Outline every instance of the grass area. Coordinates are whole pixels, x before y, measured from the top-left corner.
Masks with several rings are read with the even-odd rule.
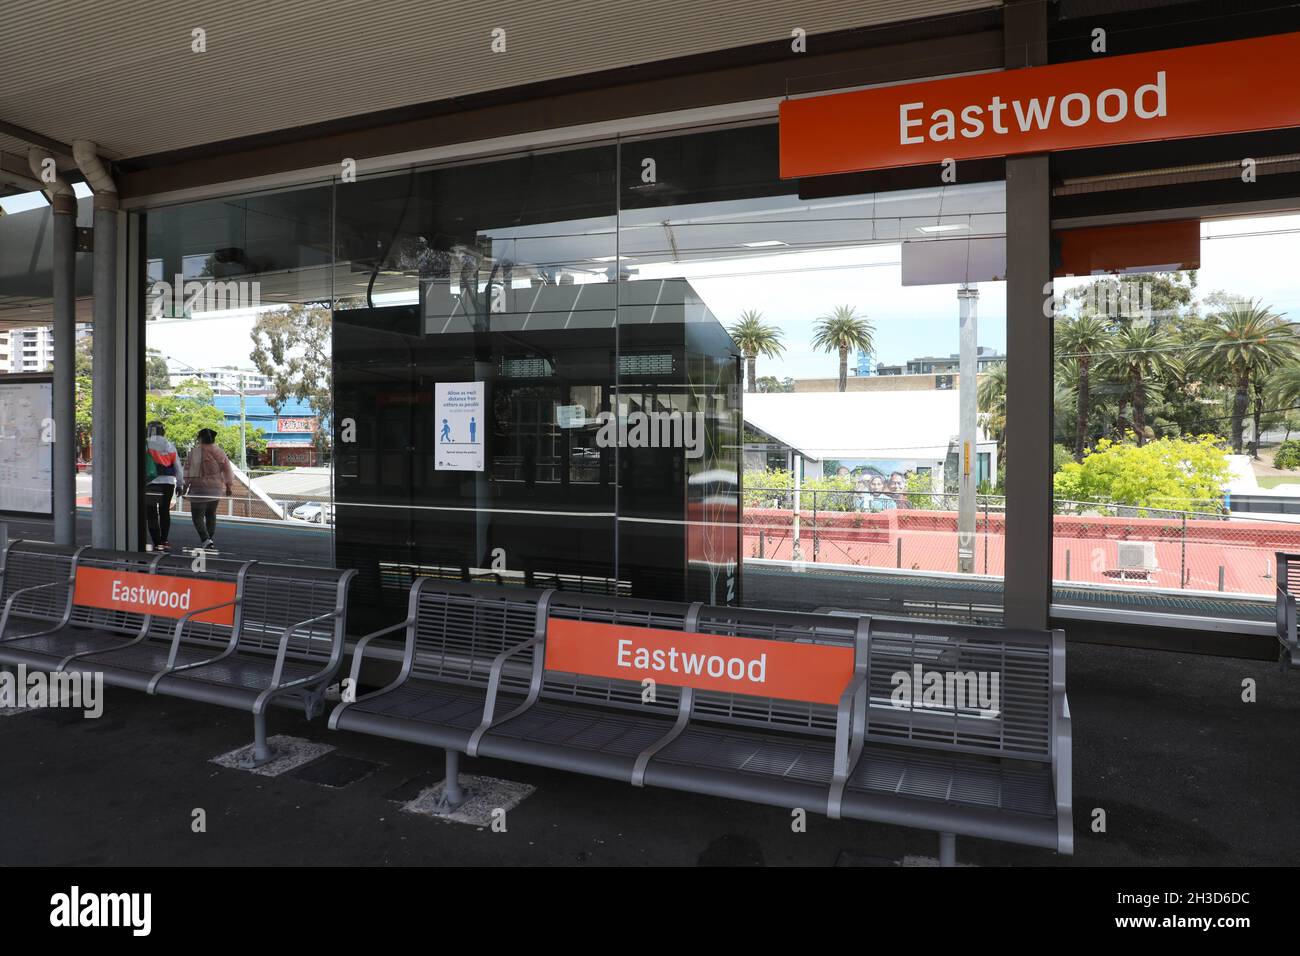
[[[1283,484],[1300,484],[1300,471],[1296,471],[1295,475],[1257,476],[1257,484],[1262,488],[1273,488]]]

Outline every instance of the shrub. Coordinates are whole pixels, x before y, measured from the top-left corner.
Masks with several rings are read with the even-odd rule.
[[[1275,468],[1291,470],[1300,467],[1300,440],[1293,439],[1282,442],[1275,456],[1273,463]]]
[[[1077,510],[1105,510],[1104,505],[1123,505],[1163,511],[1222,511],[1223,489],[1230,479],[1226,453],[1221,446],[1222,439],[1204,434],[1194,439],[1164,438],[1140,446],[1103,439],[1079,462],[1067,462],[1054,477],[1054,493],[1057,498],[1079,503]]]

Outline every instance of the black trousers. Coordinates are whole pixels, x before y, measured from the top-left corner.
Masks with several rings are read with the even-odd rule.
[[[217,509],[220,503],[219,499],[190,498],[191,517],[201,543],[215,537]]]
[[[175,485],[164,483],[151,483],[146,486],[145,508],[147,529],[154,548],[168,541],[171,520],[170,515],[171,500],[175,491]]]

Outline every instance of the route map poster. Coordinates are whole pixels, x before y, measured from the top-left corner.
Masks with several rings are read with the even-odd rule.
[[[43,436],[44,423],[52,418],[52,382],[47,380],[0,381],[0,511],[52,516],[52,445]]]

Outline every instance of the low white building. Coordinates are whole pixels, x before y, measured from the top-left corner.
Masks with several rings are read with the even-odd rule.
[[[779,468],[792,471],[795,455],[802,456],[805,479],[834,474],[845,468],[850,473],[877,473],[888,479],[893,472],[931,474],[940,488],[946,463],[959,461],[959,389],[809,393],[747,393],[742,397],[746,430],[744,470]],[[978,426],[974,466],[977,482],[997,483],[997,444]]]

